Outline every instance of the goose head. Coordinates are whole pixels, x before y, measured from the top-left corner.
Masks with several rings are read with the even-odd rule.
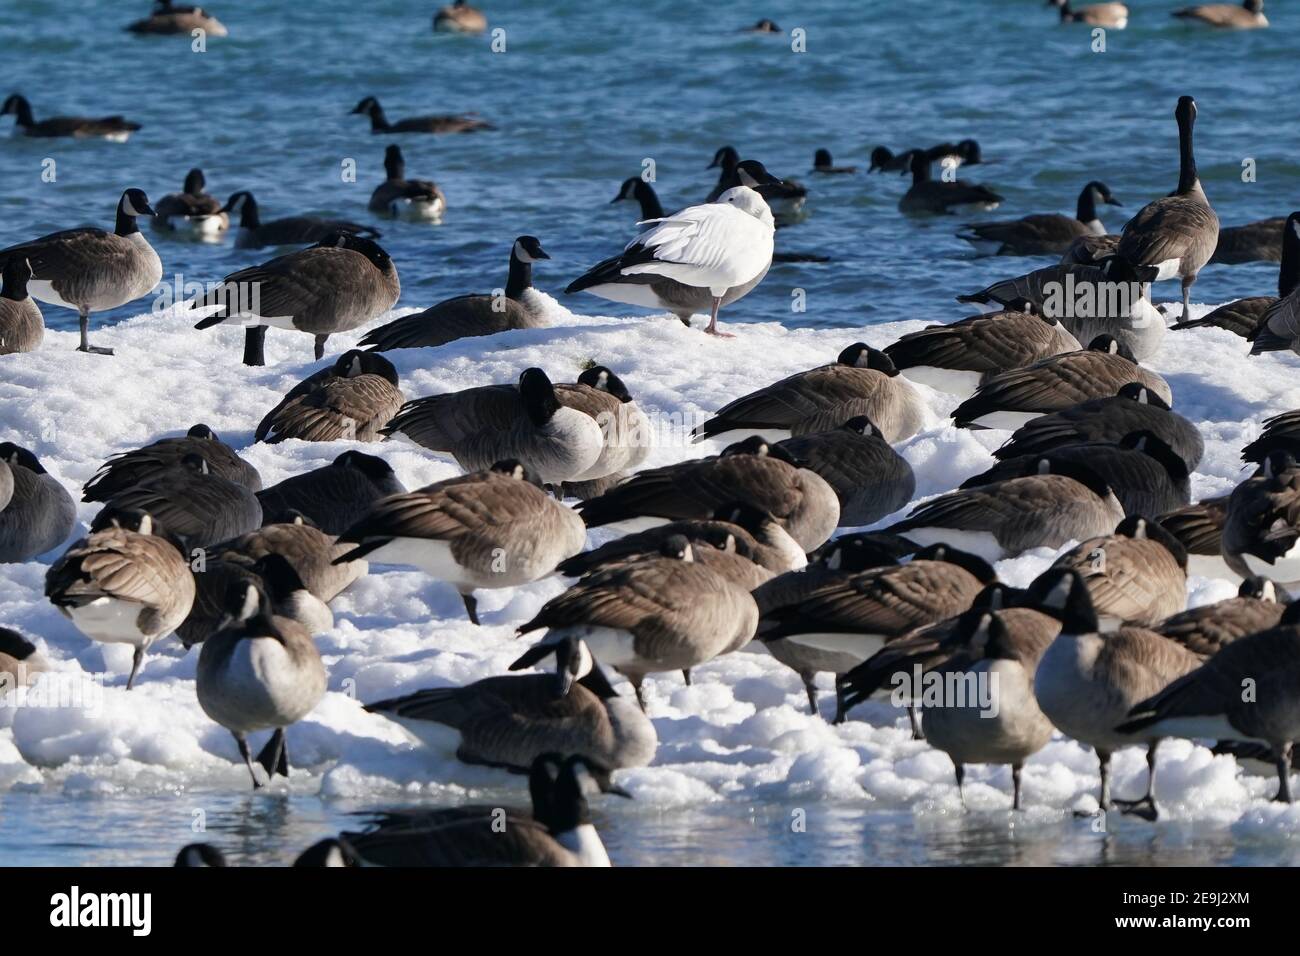
[[[833,167],[833,161],[831,153],[826,148],[820,148],[815,151],[814,164],[814,169],[823,169]]]
[[[1082,575],[1077,570],[1050,568],[1032,582],[1027,591],[1027,605],[1062,622],[1062,634],[1085,634],[1098,633],[1100,626],[1092,599]]]
[[[761,162],[747,159],[737,163],[735,167],[737,176],[741,185],[750,187],[752,189],[764,185],[786,185],[783,181],[771,174]]]
[[[540,260],[547,260],[551,258],[542,247],[538,238],[526,235],[517,238],[512,248],[512,257],[521,262],[530,263]]]
[[[197,423],[187,431],[186,437],[215,441],[219,440],[215,432],[208,426],[202,423]]]
[[[193,168],[186,175],[183,186],[183,192],[189,195],[197,196],[202,194],[206,184],[206,179],[200,168]]]
[[[694,554],[691,543],[684,535],[674,534],[665,539],[660,545],[659,552],[661,557],[690,563],[694,561]]]
[[[342,230],[336,230],[323,237],[314,248],[333,248],[346,249],[363,255],[379,270],[386,271],[392,268],[392,260],[386,251],[373,240]]]
[[[379,102],[374,96],[367,96],[361,100],[351,112],[351,114],[371,114],[377,110],[381,109]]]
[[[504,459],[495,463],[488,470],[493,473],[503,475],[513,480],[523,481],[538,487],[543,487],[540,479],[521,462],[516,459]]]
[[[218,848],[206,843],[194,843],[186,846],[179,851],[174,863],[175,867],[193,868],[198,867],[224,867],[228,866],[225,856]]]
[[[890,357],[884,352],[873,348],[863,343],[859,342],[845,348],[837,358],[837,363],[841,365],[878,371],[890,377],[898,376],[899,371]]]
[[[597,365],[583,371],[576,380],[580,383],[612,395],[622,403],[628,403],[632,401],[633,397],[623,381],[607,367],[602,365]]]
[[[525,370],[521,374],[518,387],[525,410],[529,418],[535,426],[542,426],[549,422],[561,407],[550,379],[542,369],[534,367]]]
[[[707,168],[720,168],[725,172],[734,168],[739,161],[739,155],[737,150],[733,147],[728,145],[720,148],[717,150],[713,159]]]
[[[347,378],[355,378],[361,375],[371,374],[380,376],[395,386],[399,384],[398,374],[393,363],[378,353],[353,349],[346,352],[335,362],[332,371],[336,377]]]
[[[144,191],[137,188],[128,188],[123,193],[119,201],[118,212],[131,217],[152,216],[156,215]]]
[[[0,446],[0,460],[12,466],[18,466],[37,474],[45,474],[46,472],[39,460],[31,451],[12,442],[2,442]]]

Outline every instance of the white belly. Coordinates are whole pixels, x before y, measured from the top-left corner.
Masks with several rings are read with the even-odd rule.
[[[1189,554],[1187,571],[1189,576],[1197,576],[1222,579],[1238,585],[1242,580],[1240,575],[1230,569],[1221,555],[1205,555]]]
[[[103,597],[81,607],[69,608],[65,612],[79,630],[89,638],[102,643],[125,643],[140,647],[147,647],[158,635],[146,635],[139,629],[139,616],[143,608],[140,604],[107,597]]]
[[[935,544],[946,544],[963,551],[974,554],[992,563],[1008,557],[1008,553],[992,532],[954,529],[941,527],[911,528],[902,532],[903,536],[923,547]]]
[[[568,627],[553,629],[548,633],[547,644],[569,636],[575,636],[585,641],[594,658],[604,665],[610,667],[635,667],[647,663],[634,650],[634,636],[626,630],[595,625],[576,625]]]
[[[883,647],[885,642],[884,636],[879,634],[851,633],[819,633],[813,632],[787,636],[785,640],[794,645],[829,653],[841,654],[854,658],[860,663],[873,655]]]
[[[989,429],[1017,430],[1025,424],[1041,416],[1044,412],[1034,412],[1003,410],[997,410],[978,417],[973,423]]]
[[[417,567],[436,580],[443,581],[459,586],[473,586],[472,575],[456,561],[452,555],[450,544],[446,541],[417,538],[398,537],[369,554],[368,558],[372,564],[393,564]]]
[[[33,278],[28,281],[28,291],[31,296],[41,302],[78,311],[80,306],[65,301],[55,292],[50,281]]]
[[[981,373],[976,371],[944,368],[928,366],[917,366],[901,370],[902,375],[911,381],[964,399],[973,394],[980,384]]]
[[[1243,554],[1242,558],[1254,574],[1268,578],[1285,587],[1292,587],[1300,582],[1300,542],[1272,564],[1266,562],[1251,554]]]

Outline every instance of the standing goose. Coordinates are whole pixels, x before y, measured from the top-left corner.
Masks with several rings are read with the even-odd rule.
[[[291,520],[263,525],[261,528],[218,545],[214,556],[229,563],[250,566],[269,555],[279,555],[289,563],[305,586],[321,601],[328,603],[369,570],[365,560],[345,560],[338,564],[334,562],[353,549],[350,545],[338,543],[335,537],[322,531],[300,513],[296,513]]]
[[[141,511],[106,511],[97,516],[88,537],[77,542],[49,568],[45,580],[45,596],[89,639],[103,643],[128,643],[135,648],[127,689],[131,690],[148,648],[157,640],[173,632],[186,619],[195,598],[195,579],[178,543],[148,514]]]
[[[820,148],[815,151],[813,172],[820,174],[854,174],[857,170],[857,166],[836,166],[829,150]]]
[[[307,715],[323,697],[326,689],[326,671],[309,631],[297,622],[274,615],[268,596],[257,583],[243,582],[231,586],[226,605],[232,623],[204,641],[198,664],[196,685],[199,705],[210,718],[230,731],[248,768],[255,789],[263,786],[255,773],[246,734],[270,728],[275,732],[257,759],[272,780],[277,773],[288,778],[289,763],[284,729]]]
[[[292,522],[300,513],[328,535],[340,535],[364,516],[375,502],[390,495],[405,493],[406,489],[397,478],[392,468],[383,459],[356,451],[348,451],[337,457],[330,465],[291,477],[257,493],[265,524]]]
[[[142,448],[112,456],[101,466],[84,487],[82,501],[103,502],[178,465],[189,455],[196,455],[206,462],[210,473],[241,485],[255,492],[263,487],[258,471],[218,438],[209,426],[201,423],[192,426],[184,437],[164,438]]]
[[[1291,296],[1300,285],[1300,213],[1294,213],[1285,220],[1281,231],[1281,251],[1277,296],[1254,296],[1226,303],[1198,319],[1174,324],[1173,329],[1208,327],[1224,328],[1252,341],[1252,354],[1291,348],[1300,328],[1298,300]]]
[[[187,172],[181,193],[166,194],[156,205],[152,224],[155,229],[175,232],[183,228],[199,238],[212,239],[218,237],[229,228],[229,215],[222,210],[222,204],[204,191],[206,181],[201,169],[195,168]]]
[[[240,218],[235,242],[236,248],[261,248],[270,246],[305,245],[319,242],[334,233],[343,232],[370,238],[379,238],[382,234],[373,228],[348,221],[311,216],[286,217],[262,223],[259,205],[251,192],[244,190],[233,193],[219,211],[223,214],[238,214]]]
[[[440,220],[446,208],[445,194],[433,181],[407,179],[405,173],[405,161],[399,146],[391,143],[386,149],[384,163],[387,178],[372,193],[368,206],[371,212],[391,217],[415,220]]]
[[[787,220],[795,215],[803,208],[807,195],[806,187],[791,180],[768,179],[755,175],[755,167],[765,173],[761,163],[740,160],[739,153],[734,147],[724,146],[718,150],[708,168],[720,168],[719,180],[706,198],[706,203],[717,202],[728,191],[741,185],[754,189],[767,203],[773,216],[778,219]]]
[[[76,506],[71,496],[59,481],[47,472],[33,453],[10,442],[2,442],[0,446],[0,494],[0,563],[19,563],[28,561],[64,543],[72,532],[76,519]]]
[[[932,180],[931,175],[931,162],[923,153],[915,153],[911,159],[912,184],[899,202],[899,210],[907,214],[950,214],[961,208],[976,208],[986,210],[996,208],[1004,198],[983,185],[967,183],[959,180]]]
[[[524,465],[507,459],[486,470],[432,484],[412,492],[392,496],[375,503],[367,514],[339,537],[340,543],[357,545],[335,562],[366,558],[371,562],[412,565],[455,587],[462,597],[470,622],[478,626],[476,589],[518,587],[553,573],[558,563],[582,550],[586,540],[585,527],[577,515],[533,483]]]
[[[881,433],[866,416],[857,416],[836,429],[788,439],[777,445],[804,467],[821,476],[834,489],[840,504],[839,524],[843,526],[868,525],[900,509],[913,499],[916,482],[912,466],[890,446]]]
[[[323,358],[326,342],[331,334],[349,331],[392,309],[401,294],[397,268],[387,253],[372,240],[336,231],[310,247],[228,275],[219,288],[190,304],[192,308],[220,307],[194,326],[201,329],[232,321],[246,326],[244,365],[265,365],[264,342],[268,326],[313,334],[316,360]]]
[[[1167,406],[1172,400],[1171,389],[1163,377],[1138,365],[1124,346],[1112,336],[1102,335],[1091,341],[1087,349],[1055,355],[1025,367],[997,374],[980,386],[972,397],[959,405],[951,415],[958,428],[995,428],[1015,430],[1036,418],[1069,408],[1089,400],[1111,396],[1127,383],[1138,383],[1160,398]]]
[[[1180,179],[1175,193],[1145,205],[1125,226],[1116,251],[1118,256],[1135,268],[1150,267],[1157,269],[1157,279],[1167,279],[1176,275],[1182,278],[1183,321],[1190,319],[1190,291],[1199,271],[1210,259],[1216,248],[1219,232],[1219,221],[1202,188],[1198,175],[1193,149],[1193,128],[1197,112],[1195,101],[1190,95],[1179,98],[1175,114],[1179,129],[1180,153]]]
[[[115,230],[111,233],[89,227],[66,230],[0,250],[0,268],[6,267],[11,258],[25,258],[33,272],[28,284],[29,293],[39,301],[78,311],[80,322],[80,351],[109,355],[113,350],[89,346],[88,340],[89,317],[92,312],[109,310],[141,297],[157,286],[162,277],[161,260],[137,227],[137,217],[155,215],[143,190],[131,188],[124,191],[117,206]]]
[[[504,459],[517,459],[544,484],[558,486],[561,482],[599,477],[591,472],[604,452],[604,434],[594,418],[561,402],[547,374],[539,368],[530,368],[521,373],[517,390],[509,386],[491,386],[408,401],[384,430],[389,437],[400,434],[433,451],[449,452],[466,471],[482,470]]]
[[[771,514],[805,552],[825,543],[839,523],[839,502],[833,488],[815,472],[799,466],[787,453],[755,436],[725,449],[722,455],[639,472],[602,495],[582,502],[577,508],[589,528],[636,519],[637,529],[674,520],[710,518],[723,504],[742,503]]]
[[[969,224],[958,236],[972,243],[978,253],[985,255],[1012,256],[1056,255],[1064,254],[1076,238],[1086,235],[1106,235],[1106,229],[1099,219],[1096,206],[1099,201],[1112,205],[1123,206],[1104,183],[1093,181],[1088,183],[1078,197],[1076,217],[1072,218],[1061,214],[1039,214],[1008,221]]]
[[[140,124],[128,121],[119,115],[98,118],[76,117],[56,117],[39,122],[35,120],[30,104],[24,96],[15,93],[10,95],[0,107],[0,116],[15,115],[15,132],[29,137],[48,138],[61,137],[84,138],[100,138],[116,142],[126,142],[132,133],[142,128]]]
[[[254,584],[265,590],[275,615],[298,623],[314,635],[333,629],[333,614],[322,600],[310,592],[291,564],[283,556],[271,554],[252,562],[228,561],[220,557],[205,561],[201,571],[195,574],[195,596],[189,613],[176,629],[176,637],[186,649],[202,643],[229,624],[230,620],[227,597],[232,587]]]
[[[1160,515],[1155,520],[1179,541],[1188,553],[1188,574],[1197,576],[1219,578],[1235,583],[1241,582],[1243,577],[1238,570],[1233,570],[1225,559],[1222,550],[1222,532],[1227,512],[1228,496],[1204,500]]]
[[[1239,485],[1230,495],[1222,532],[1222,551],[1228,566],[1243,577],[1253,574],[1268,578],[1287,588],[1300,586],[1300,468],[1288,451],[1273,451],[1265,458],[1256,474]]]
[[[1059,8],[1060,22],[1064,24],[1080,23],[1098,27],[1107,27],[1117,29],[1125,29],[1128,23],[1129,11],[1125,4],[1117,2],[1107,2],[1087,5],[1076,10],[1071,7],[1070,0],[1047,0],[1047,5]]]
[[[543,643],[549,645],[574,636],[586,642],[595,658],[630,678],[639,705],[646,710],[642,687],[646,674],[691,669],[743,644],[753,637],[758,620],[757,606],[749,593],[714,571],[694,561],[691,545],[683,538],[675,536],[665,542],[659,557],[617,565],[590,575],[546,603],[534,618],[519,628],[521,636],[545,628],[549,631]]]
[[[1289,596],[1269,580],[1255,576],[1243,580],[1236,597],[1193,608],[1174,615],[1157,624],[1153,629],[1200,654],[1212,655],[1229,643],[1247,635],[1278,626],[1289,603]]]
[[[1033,472],[989,485],[949,492],[920,504],[903,520],[886,529],[891,533],[903,535],[921,545],[945,543],[971,552],[992,563],[1037,547],[1056,549],[1069,542],[1108,534],[1125,516],[1111,488],[1093,471],[1084,465],[1041,459]]]
[[[381,105],[374,96],[366,96],[350,113],[367,115],[370,119],[372,134],[418,133],[465,133],[481,130],[491,130],[496,127],[472,115],[436,115],[408,118],[390,124]]]
[[[1218,241],[1214,255],[1210,260],[1212,264],[1237,264],[1261,261],[1280,262],[1284,252],[1284,230],[1287,217],[1274,217],[1237,226],[1221,227]]]
[[[1241,5],[1225,4],[1208,4],[1189,7],[1173,11],[1172,16],[1218,28],[1231,29],[1251,29],[1268,27],[1269,23],[1263,12],[1264,0],[1242,0]]]
[[[450,4],[441,7],[435,14],[433,20],[433,28],[435,32],[473,33],[483,33],[487,27],[487,21],[484,14],[465,0],[453,0]]]
[[[343,354],[332,366],[315,373],[291,389],[276,407],[263,418],[255,432],[255,440],[276,443],[292,438],[307,441],[331,441],[342,439],[370,442],[382,440],[382,430],[402,406],[405,397],[398,386],[398,374],[391,362],[379,355],[354,349]]]
[[[829,430],[863,414],[877,426],[887,441],[894,443],[910,437],[922,428],[926,413],[920,394],[902,377],[888,354],[857,342],[843,350],[834,363],[799,373],[731,401],[691,433],[696,441],[737,431],[760,434],[772,441]]]
[[[9,692],[31,684],[38,674],[46,670],[49,666],[34,644],[17,631],[0,626],[0,698]]]
[[[155,0],[154,9],[149,17],[134,22],[127,27],[127,31],[139,34],[160,35],[191,34],[196,30],[202,30],[207,36],[224,37],[228,35],[227,29],[217,18],[198,6],[175,6],[172,0]]]
[[[381,351],[406,348],[435,347],[464,338],[491,335],[508,330],[546,327],[545,305],[537,296],[532,285],[533,262],[550,258],[535,236],[519,236],[512,245],[507,279],[503,295],[468,294],[445,300],[423,311],[404,316],[367,332],[358,343],[360,347]]]
[[[43,341],[44,329],[43,317],[35,301],[29,293],[28,284],[32,276],[31,266],[24,257],[13,256],[4,263],[0,293],[0,355],[35,351]]]

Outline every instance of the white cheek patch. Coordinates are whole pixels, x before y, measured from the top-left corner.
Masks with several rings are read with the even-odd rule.
[[[513,252],[514,255],[520,262],[531,263],[535,261],[531,255],[525,250],[521,243],[517,241],[514,245]]]

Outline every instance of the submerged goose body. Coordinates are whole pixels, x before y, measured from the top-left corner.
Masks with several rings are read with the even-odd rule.
[[[156,205],[152,223],[155,229],[173,232],[184,230],[199,238],[216,239],[229,228],[229,216],[217,199],[204,192],[206,181],[201,169],[190,169],[184,181],[182,191],[165,195]]]
[[[826,175],[839,174],[852,174],[857,172],[857,166],[839,166],[834,163],[831,153],[822,147],[815,151],[814,159],[813,172]]]
[[[198,6],[177,6],[170,0],[156,0],[154,9],[149,17],[134,22],[126,28],[128,32],[146,35],[161,35],[192,34],[196,29],[211,37],[224,37],[228,35],[227,28],[214,16]]]
[[[903,507],[910,502],[915,491],[916,479],[911,465],[894,450],[868,418],[861,416],[848,420],[841,428],[788,439],[777,444],[804,467],[821,476],[834,490],[840,502],[839,525],[844,526],[865,526]]]
[[[979,253],[986,255],[1013,256],[1060,255],[1066,252],[1077,238],[1090,235],[1099,236],[1107,234],[1098,216],[1097,202],[1122,206],[1103,182],[1091,181],[1079,194],[1075,218],[1059,214],[1040,214],[1002,222],[973,223],[958,235],[972,244]]]
[[[55,548],[67,540],[75,525],[76,507],[71,496],[59,481],[47,472],[33,453],[10,442],[0,443],[0,507],[0,563],[19,563],[28,561]]]
[[[41,345],[44,335],[44,323],[42,313],[28,290],[28,283],[32,275],[32,269],[24,257],[14,256],[4,263],[0,291],[0,355],[34,351]]]
[[[373,228],[344,220],[309,216],[286,217],[265,222],[261,218],[259,205],[251,192],[245,190],[233,193],[219,211],[225,214],[239,214],[239,220],[235,243],[236,247],[253,249],[289,245],[307,245],[320,242],[335,233],[341,232],[369,238],[379,238],[381,234]]]
[[[292,522],[297,514],[303,515],[326,534],[337,535],[343,533],[364,515],[375,502],[387,496],[404,493],[406,489],[397,478],[392,468],[383,459],[355,451],[348,451],[337,457],[330,465],[291,477],[257,493],[265,524]]]
[[[440,8],[435,14],[433,20],[433,28],[435,32],[467,33],[483,33],[487,27],[487,21],[484,14],[465,0],[452,0],[452,2]]]
[[[385,216],[415,220],[440,220],[446,208],[446,199],[441,189],[432,181],[407,179],[405,173],[405,161],[399,146],[392,144],[386,148],[384,164],[387,178],[373,192],[368,204],[369,211]]]
[[[196,455],[206,463],[210,474],[244,486],[255,492],[262,488],[259,472],[217,437],[209,426],[201,423],[191,427],[185,436],[161,439],[142,448],[115,455],[103,464],[85,485],[82,500],[90,502],[107,502],[116,495],[153,478],[178,465],[188,456]]]
[[[40,122],[35,119],[30,105],[26,98],[18,94],[11,94],[0,107],[0,116],[11,115],[15,117],[15,133],[29,137],[46,138],[66,137],[77,138],[96,138],[125,143],[132,133],[142,128],[140,124],[128,121],[120,115],[96,118],[80,117],[55,117]]]
[[[950,214],[964,208],[971,208],[987,210],[995,208],[1002,202],[1002,197],[987,187],[958,180],[932,180],[931,175],[931,161],[923,153],[914,153],[911,160],[912,185],[899,201],[899,209],[906,214]]]
[[[495,129],[492,125],[472,115],[438,115],[414,117],[390,122],[378,100],[371,95],[362,99],[350,113],[367,115],[370,120],[372,134],[424,133],[429,134],[464,133]]]
[[[255,433],[255,440],[276,443],[289,439],[309,441],[332,441],[340,439],[373,442],[382,440],[382,430],[402,406],[405,398],[399,387],[396,369],[383,356],[351,349],[339,358],[333,366],[318,371],[291,389],[282,401],[263,418]]]

